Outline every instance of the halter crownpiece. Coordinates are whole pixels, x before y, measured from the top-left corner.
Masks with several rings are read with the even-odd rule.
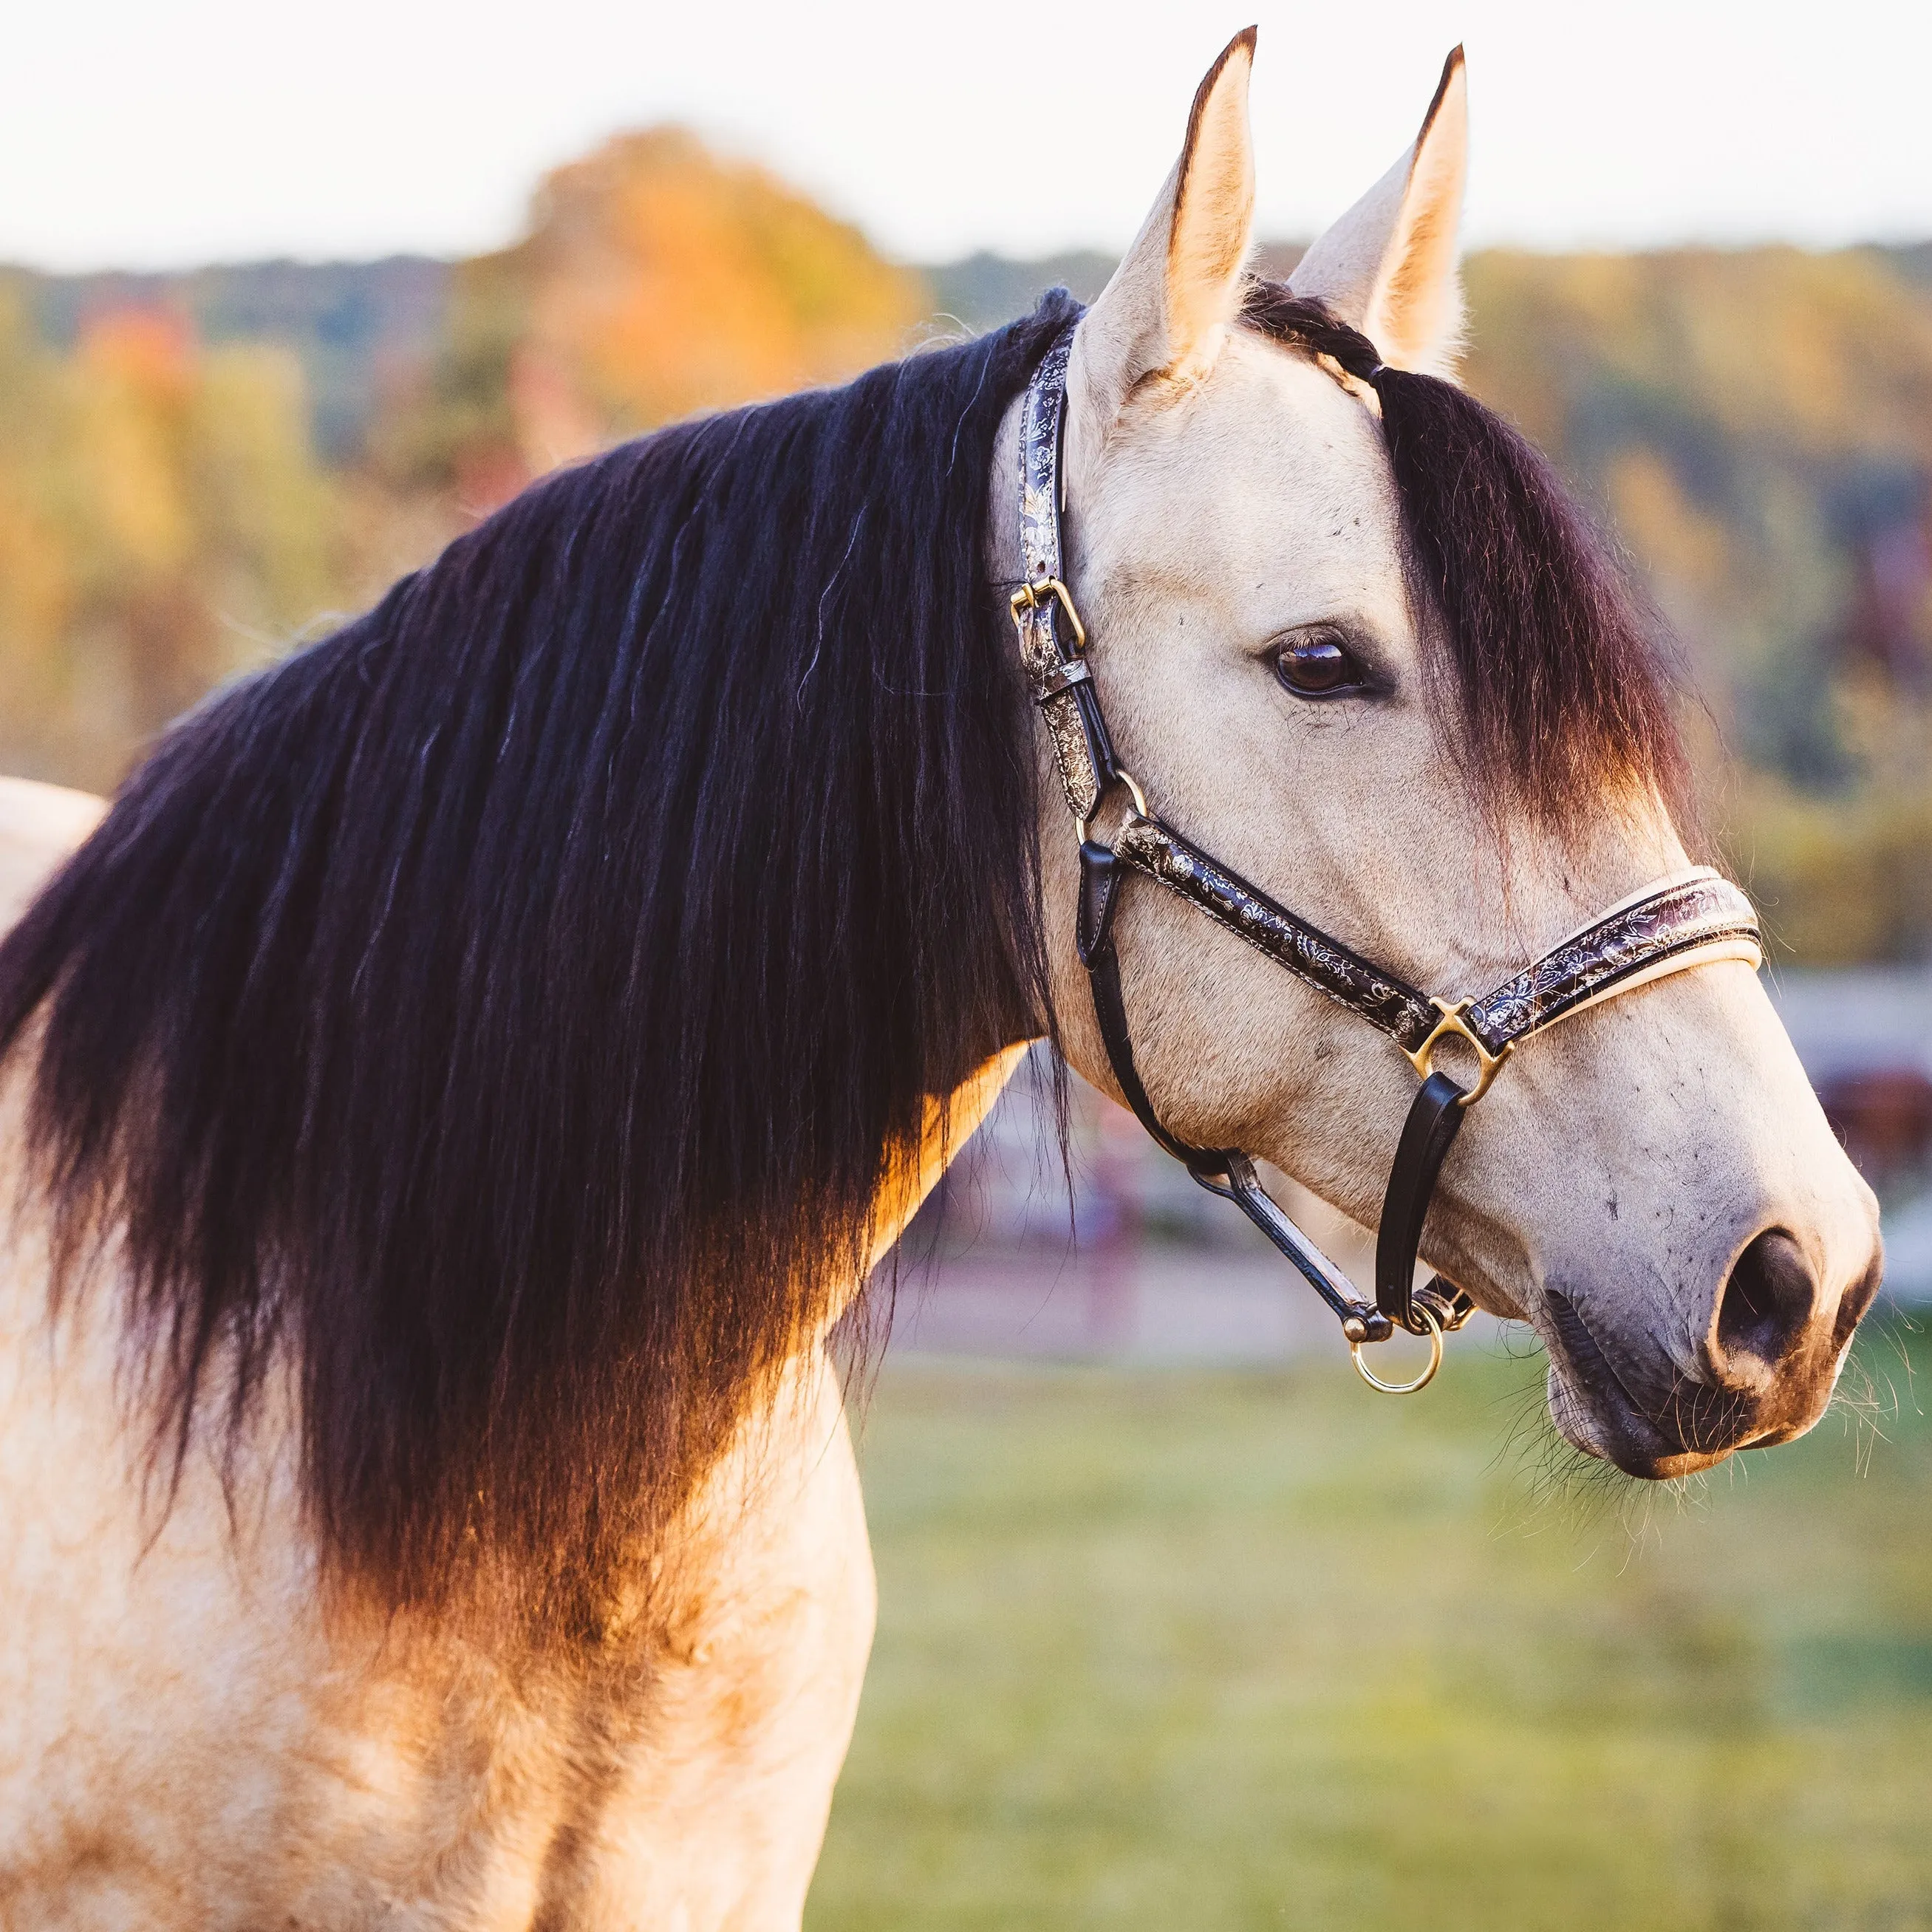
[[[1058,775],[1080,843],[1081,884],[1076,938],[1115,1084],[1150,1136],[1203,1186],[1240,1208],[1338,1316],[1358,1370],[1372,1386],[1390,1393],[1414,1393],[1431,1380],[1442,1359],[1442,1337],[1474,1312],[1468,1296],[1438,1275],[1419,1290],[1412,1286],[1423,1227],[1438,1172],[1468,1108],[1484,1096],[1516,1045],[1569,1016],[1667,974],[1724,958],[1762,963],[1757,918],[1742,890],[1707,867],[1677,874],[1633,895],[1484,996],[1451,1001],[1425,994],[1286,908],[1164,823],[1113,750],[1087,653],[1090,640],[1064,574],[1060,526],[1066,382],[1076,323],[1069,323],[1036,370],[1024,398],[1021,436],[1021,538],[1026,577],[1010,600],[1023,668],[1046,727]],[[1192,1147],[1164,1126],[1137,1071],[1114,932],[1120,891],[1129,869],[1159,884],[1391,1038],[1423,1082],[1400,1135],[1377,1235],[1375,1303],[1370,1304],[1267,1192],[1244,1151]],[[1398,1327],[1430,1340],[1429,1366],[1409,1383],[1384,1382],[1363,1360],[1363,1346],[1388,1338]],[[1434,1066],[1436,1049],[1452,1036],[1474,1051],[1478,1077],[1468,1088]],[[1100,804],[1117,790],[1132,800],[1110,846],[1091,836]]]

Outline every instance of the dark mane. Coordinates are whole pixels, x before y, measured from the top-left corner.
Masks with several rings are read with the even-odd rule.
[[[1331,359],[1376,391],[1417,586],[1440,621],[1428,626],[1439,678],[1460,719],[1457,744],[1474,790],[1496,811],[1516,803],[1558,828],[1570,825],[1617,790],[1654,788],[1685,826],[1692,817],[1684,760],[1674,720],[1664,626],[1635,593],[1614,552],[1591,526],[1546,460],[1506,422],[1449,382],[1384,366],[1373,344],[1282,284],[1256,280],[1244,302],[1243,321],[1270,338]]]
[[[38,1040],[30,1132],[55,1216],[57,1294],[116,1234],[170,1456],[184,1451],[199,1401],[244,1418],[280,1346],[302,1376],[304,1490],[327,1561],[397,1604],[436,1600],[464,1577],[508,1573],[532,1616],[596,1618],[611,1564],[649,1540],[860,1257],[886,1150],[919,1130],[922,1103],[1048,1012],[1040,930],[1032,728],[983,566],[988,482],[1001,413],[1070,310],[1063,295],[999,334],[877,370],[850,385],[668,430],[533,487],[337,634],[210,701],[176,728],[124,788],[110,815],[0,947],[0,1054]]]

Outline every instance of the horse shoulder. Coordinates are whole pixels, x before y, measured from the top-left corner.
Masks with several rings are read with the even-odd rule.
[[[835,1373],[817,1350],[796,1363],[784,1400],[748,1426],[676,1534],[636,1576],[637,1621],[530,1656],[501,1652],[462,1630],[326,1609],[296,1490],[286,1394],[258,1420],[226,1494],[213,1454],[198,1447],[160,1526],[143,1500],[141,1423],[116,1373],[124,1347],[116,1296],[93,1293],[50,1324],[31,1229],[0,1256],[0,1609],[10,1634],[0,1654],[0,1922],[200,1928],[286,1922],[507,1928],[548,1917],[580,1925],[796,1926],[854,1719],[872,1631],[875,1592],[856,1474]]]
[[[600,1803],[586,1805],[579,1829],[590,1828],[579,1883],[555,1904],[567,1922],[590,1925],[676,1924],[695,1928],[797,1928],[856,1714],[874,1628],[877,1592],[859,1483],[837,1372],[818,1349],[796,1358],[774,1408],[748,1424],[652,1568],[651,1590],[662,1606],[639,1648],[640,1682],[613,1700],[605,1718],[608,1768]]]
[[[544,1916],[582,1925],[797,1926],[857,1707],[877,1604],[862,1504],[838,1375],[817,1341],[796,1356],[772,1403],[752,1415],[666,1544],[638,1568],[630,1620],[538,1657],[501,1656],[457,1630],[362,1619],[325,1606],[296,1478],[295,1394],[277,1380],[225,1484],[216,1444],[196,1442],[165,1513],[144,1481],[148,1423],[129,1380],[124,1305],[107,1280],[50,1318],[45,1234],[30,1211],[0,1234],[0,1610],[11,1635],[0,1652],[0,1922],[196,1927],[282,1922],[508,1926]],[[0,780],[0,919],[10,919],[98,820],[100,802],[51,788]],[[1010,1052],[940,1103],[880,1203],[880,1238],[896,1234],[1017,1064]],[[19,1079],[0,1092],[0,1180],[20,1176]]]

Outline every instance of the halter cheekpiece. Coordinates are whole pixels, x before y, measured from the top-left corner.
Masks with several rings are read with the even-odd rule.
[[[1438,1275],[1419,1289],[1412,1284],[1425,1217],[1439,1170],[1468,1109],[1484,1095],[1515,1046],[1569,1015],[1666,974],[1724,957],[1762,962],[1756,916],[1741,889],[1706,867],[1673,877],[1624,902],[1482,997],[1450,1000],[1424,994],[1285,908],[1165,824],[1113,751],[1088,653],[1089,638],[1064,574],[1060,527],[1066,382],[1076,325],[1069,323],[1034,374],[1024,399],[1021,438],[1021,537],[1026,578],[1010,599],[1024,670],[1044,720],[1081,847],[1077,938],[1114,1082],[1150,1135],[1204,1187],[1240,1206],[1336,1313],[1364,1378],[1392,1394],[1424,1387],[1440,1363],[1444,1332],[1459,1328],[1474,1311],[1469,1297]],[[1129,869],[1164,886],[1391,1038],[1422,1081],[1398,1140],[1377,1235],[1375,1303],[1370,1304],[1264,1190],[1246,1152],[1192,1147],[1164,1126],[1137,1071],[1114,932],[1120,890]],[[1430,1365],[1411,1383],[1385,1382],[1367,1366],[1360,1350],[1401,1329],[1430,1338]],[[1436,1048],[1453,1036],[1474,1051],[1478,1077],[1467,1088],[1433,1065]],[[1110,846],[1092,834],[1100,803],[1118,790],[1131,802]]]

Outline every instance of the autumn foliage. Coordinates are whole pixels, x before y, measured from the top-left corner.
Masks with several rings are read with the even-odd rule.
[[[535,198],[530,235],[512,250],[461,265],[456,276],[447,344],[423,410],[400,423],[397,451],[416,481],[456,481],[472,500],[496,500],[538,472],[676,418],[842,380],[907,348],[930,300],[921,278],[880,259],[856,230],[838,222],[756,166],[716,160],[687,131],[670,127],[623,136],[545,178]]]
[[[350,461],[326,464],[316,453],[301,364],[274,340],[204,342],[180,301],[111,302],[82,312],[68,342],[51,341],[32,314],[28,278],[0,279],[0,770],[110,787],[152,732],[210,687],[371,598],[388,581],[543,470],[677,417],[843,378],[907,348],[930,301],[919,276],[883,261],[860,236],[754,166],[718,160],[680,129],[623,136],[542,183],[524,241],[452,271],[440,339],[412,367],[379,372],[380,404]]]
[[[339,494],[313,461],[301,374],[291,356],[268,344],[199,349],[181,318],[164,312],[114,311],[88,319],[70,353],[56,356],[37,341],[17,302],[0,290],[0,766],[86,782],[111,782],[135,742],[224,676],[276,652],[328,606],[340,581]]]
[[[1491,251],[1469,265],[1474,340],[1466,370],[1472,386],[1557,456],[1619,532],[1685,644],[1701,705],[1689,719],[1726,856],[1757,896],[1780,951],[1818,963],[1932,955],[1932,287],[1928,250],[1850,250],[1827,254],[1771,248],[1562,258]]]

